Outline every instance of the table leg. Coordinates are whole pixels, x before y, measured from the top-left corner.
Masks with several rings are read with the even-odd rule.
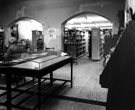
[[[53,72],[50,72],[50,83],[53,84]]]
[[[73,86],[73,61],[72,59],[70,65],[71,63],[71,89]]]
[[[41,110],[41,78],[38,78],[38,106],[39,110]]]
[[[7,110],[11,110],[11,77],[12,79],[11,75],[12,76],[9,72],[9,74],[6,74],[6,81],[7,95]]]

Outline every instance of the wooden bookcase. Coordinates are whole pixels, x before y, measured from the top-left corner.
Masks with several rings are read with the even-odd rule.
[[[34,51],[36,48],[37,51],[45,49],[44,48],[44,39],[41,31],[33,30],[32,33],[32,42],[30,47],[31,51]]]
[[[73,57],[73,59],[76,59],[80,57],[85,54],[86,51],[85,40],[84,32],[79,30],[73,29],[67,29],[69,30],[65,30],[64,35],[64,51]]]
[[[91,31],[91,41],[92,39],[91,44],[91,59],[94,60],[100,60],[102,58],[104,50],[103,48],[103,44],[104,40],[103,42],[104,38],[103,40],[101,36],[101,32],[100,28],[92,28]]]

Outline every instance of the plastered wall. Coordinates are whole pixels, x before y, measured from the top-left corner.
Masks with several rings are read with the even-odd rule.
[[[72,0],[70,0],[66,2],[58,2],[58,0],[57,0],[54,2],[46,2],[42,0],[33,0],[31,1],[17,2],[9,4],[5,7],[7,8],[5,10],[3,6],[3,9],[4,11],[0,13],[0,25],[4,26],[5,27],[15,19],[20,17],[25,16],[31,17],[35,19],[43,25],[44,31],[44,37],[46,45],[55,47],[55,50],[62,50],[62,43],[61,28],[61,24],[68,18],[69,18],[77,13],[88,11],[89,12],[94,12],[96,13],[104,16],[111,20],[114,24],[114,34],[117,33],[118,21],[117,15],[117,11],[120,10],[124,9],[124,3],[119,2],[113,3],[111,1],[111,3],[107,5],[103,5],[103,7],[99,6],[83,6],[83,4],[88,4],[89,4],[88,1],[85,3],[85,1],[78,3],[73,3]],[[53,40],[49,40],[52,38],[53,38]]]

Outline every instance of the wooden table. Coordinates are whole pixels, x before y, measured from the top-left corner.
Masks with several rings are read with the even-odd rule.
[[[35,59],[21,63],[8,66],[0,66],[0,69],[3,74],[5,74],[6,78],[6,84],[7,98],[6,107],[7,105],[7,110],[11,110],[12,106],[12,101],[11,96],[12,90],[11,85],[12,75],[22,76],[35,77],[38,79],[38,106],[39,110],[41,109],[41,81],[42,77],[48,74],[50,74],[50,82],[54,81],[53,80],[53,71],[60,68],[65,65],[69,63],[70,63],[71,67],[71,76],[70,80],[63,79],[63,81],[69,82],[71,83],[71,87],[73,87],[73,70],[72,57],[68,56],[61,56],[52,55],[48,56],[40,58]]]

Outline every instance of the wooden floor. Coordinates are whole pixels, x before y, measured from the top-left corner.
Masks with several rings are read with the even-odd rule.
[[[106,99],[107,93],[107,89],[101,88],[100,84],[99,83],[99,76],[102,72],[103,70],[102,59],[99,61],[91,61],[87,55],[86,55],[77,60],[78,64],[74,64],[73,70],[74,76],[73,78],[74,80],[73,84],[74,82],[73,88],[70,87],[70,84],[63,87],[56,93],[58,94],[53,94],[52,97],[51,97],[46,100],[43,98],[41,110],[105,110]],[[56,71],[54,71],[54,77],[59,78],[63,78],[68,79],[70,78],[69,74],[70,70],[70,65],[67,65],[63,67]],[[33,97],[33,98],[29,100],[25,103],[23,105],[27,107],[32,108],[35,103],[37,103],[36,97]],[[59,82],[55,83],[53,86],[48,92],[48,93],[58,86],[59,84]],[[18,103],[19,101],[21,99],[25,97],[23,95],[20,99],[14,100],[13,104],[14,103]],[[1,106],[0,105],[0,110],[5,110],[7,109]]]

